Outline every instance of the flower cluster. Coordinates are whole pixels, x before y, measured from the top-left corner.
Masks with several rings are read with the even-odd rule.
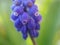
[[[42,17],[41,16],[38,12],[38,8],[35,4],[35,0],[12,0],[13,4],[11,7],[12,11],[11,18],[13,21],[15,26],[18,31],[21,31],[23,37],[25,40],[28,36],[28,32],[32,37],[36,38],[34,37],[38,37],[39,33],[38,30],[40,30],[40,26],[39,22],[40,22]]]

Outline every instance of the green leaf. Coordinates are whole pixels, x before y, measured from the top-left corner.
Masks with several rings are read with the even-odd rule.
[[[54,0],[49,7],[45,18],[43,18],[43,22],[42,25],[40,33],[41,31],[40,36],[37,40],[38,44],[39,45],[52,45],[53,37],[54,39],[54,34],[56,33],[57,29],[56,30],[57,22],[60,18],[59,15],[60,17],[60,12],[59,14],[60,10],[60,1],[55,0],[57,1]]]

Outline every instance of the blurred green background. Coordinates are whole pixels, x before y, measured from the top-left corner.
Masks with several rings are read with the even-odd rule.
[[[36,5],[38,5],[40,15],[41,14],[42,15],[41,28],[39,32],[40,34],[38,38],[36,38],[37,45],[60,45],[60,0],[36,0]],[[11,22],[10,17],[11,11],[10,6],[12,5],[12,1],[10,0],[0,0],[0,45],[33,45],[31,40],[29,36],[27,40],[25,40],[23,39],[21,33],[16,31],[15,27],[14,29],[14,24]]]

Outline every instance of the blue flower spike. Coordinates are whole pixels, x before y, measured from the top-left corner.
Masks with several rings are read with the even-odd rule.
[[[35,0],[12,0],[13,3],[11,8],[13,12],[11,15],[11,19],[15,22],[13,22],[15,27],[17,30],[18,32],[19,30],[22,34],[22,37],[26,40],[28,36],[28,33],[31,37],[35,38],[39,36],[40,24],[40,22],[42,18],[43,17],[39,14],[38,7],[39,6],[35,5]]]

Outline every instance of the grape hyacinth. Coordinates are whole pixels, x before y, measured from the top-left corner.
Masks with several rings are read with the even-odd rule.
[[[21,32],[24,39],[27,39],[28,35],[28,34],[32,37],[34,37],[32,38],[38,37],[39,33],[38,31],[40,30],[40,22],[42,17],[41,16],[38,12],[38,8],[36,4],[35,6],[35,0],[12,0],[13,3],[11,7],[12,11],[11,18],[13,21],[14,25],[18,32],[19,30]]]

